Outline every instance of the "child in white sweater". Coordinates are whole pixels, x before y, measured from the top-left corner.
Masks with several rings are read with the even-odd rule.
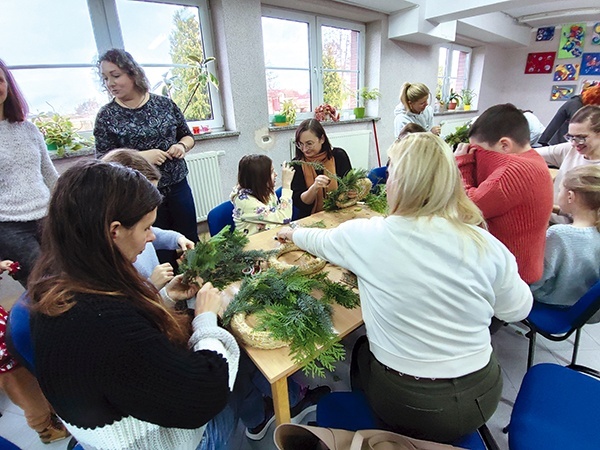
[[[288,224],[291,220],[293,211],[291,183],[294,175],[294,169],[284,162],[282,170],[282,194],[279,200],[274,191],[277,175],[273,167],[272,160],[266,155],[253,154],[244,156],[239,163],[238,184],[234,189],[230,197],[234,206],[233,217],[236,229],[245,232],[248,236],[269,229],[274,225]]]
[[[530,286],[535,300],[547,304],[569,306],[573,304],[600,279],[600,165],[577,166],[566,173],[559,188],[557,200],[561,213],[570,215],[573,220],[572,224],[555,224],[547,230],[543,278]],[[600,312],[589,321],[593,323],[600,321]]]

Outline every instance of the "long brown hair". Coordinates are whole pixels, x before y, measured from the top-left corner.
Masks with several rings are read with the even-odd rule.
[[[4,74],[7,85],[7,96],[3,106],[4,108],[4,117],[9,123],[22,122],[25,120],[28,113],[28,106],[12,74],[5,63],[0,58],[0,69]]]
[[[173,315],[163,306],[156,288],[141,276],[130,261],[123,256],[111,237],[110,224],[117,220],[125,227],[130,228],[161,203],[162,197],[156,188],[139,172],[119,165],[100,161],[88,161],[71,167],[59,178],[52,196],[43,230],[42,251],[29,279],[28,289],[36,311],[51,316],[57,316],[64,313],[74,306],[76,293],[96,294],[111,297],[116,301],[131,302],[174,343],[185,345],[189,335],[184,320]]]
[[[274,193],[274,183],[271,175],[272,161],[267,155],[253,154],[251,155],[246,155],[239,161],[238,176],[238,185],[242,188],[251,190],[253,196],[257,198],[262,204],[267,204],[270,196]]]

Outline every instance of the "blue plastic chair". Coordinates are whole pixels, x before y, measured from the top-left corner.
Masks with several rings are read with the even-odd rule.
[[[30,320],[29,299],[26,292],[20,296],[11,309],[8,317],[6,331],[6,342],[9,353],[15,357],[21,364],[35,376],[36,372],[35,373],[34,355],[30,329]]]
[[[600,446],[598,435],[598,422],[595,411],[600,401],[600,380],[597,372],[582,366],[572,366],[566,367],[555,364],[543,363],[530,368],[523,379],[512,411],[509,429],[509,450],[529,450],[533,449],[556,450],[572,449],[583,450],[597,450]]]
[[[321,398],[317,404],[316,415],[317,426],[355,431],[365,429],[383,429],[383,425],[373,412],[368,403],[363,391],[353,391],[351,392],[333,392]],[[455,446],[471,450],[494,450],[499,449],[488,428],[484,424],[480,429],[451,443]]]
[[[376,192],[376,186],[380,184],[385,184],[387,179],[387,166],[383,166],[381,167],[374,168],[369,171],[367,176],[372,183],[372,187],[371,192]]]
[[[292,221],[298,220],[299,218],[299,209],[295,206],[293,206]],[[278,199],[280,199],[282,194],[282,187],[278,187],[275,192]]]
[[[226,201],[210,210],[207,217],[208,226],[210,235],[213,236],[219,233],[225,226],[229,225],[232,232],[235,228],[235,224],[233,220],[233,215],[234,206],[231,201]]]
[[[580,340],[581,330],[586,323],[600,308],[600,280],[590,288],[574,305],[567,307],[558,307],[549,305],[534,301],[533,308],[529,315],[523,322],[530,330],[526,335],[529,339],[529,346],[527,367],[530,368],[533,364],[535,348],[536,338],[537,333],[552,341],[561,341],[565,340],[575,333],[575,339],[572,357],[571,364],[575,364]]]

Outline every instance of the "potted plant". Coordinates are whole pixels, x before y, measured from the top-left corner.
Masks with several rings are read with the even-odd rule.
[[[93,145],[93,140],[82,137],[75,129],[72,122],[67,117],[63,116],[56,112],[51,113],[42,113],[33,118],[33,122],[40,130],[44,137],[47,148],[51,151],[57,151],[59,156],[64,156],[65,152],[70,151],[76,151]]]
[[[381,96],[380,91],[376,88],[372,89],[366,88],[368,87],[364,87],[359,90],[358,95],[358,107],[354,108],[354,112],[355,118],[359,119],[364,117],[365,113],[365,109],[367,102],[371,100],[375,100]]]
[[[463,107],[465,111],[469,111],[471,108],[472,101],[473,99],[476,95],[475,91],[471,89],[462,89],[461,94],[463,102]]]
[[[286,117],[286,121],[288,125],[294,125],[296,120],[296,107],[293,100],[292,99],[288,99],[283,102],[282,109],[281,113]]]
[[[452,89],[450,90],[450,94],[448,97],[446,101],[448,110],[455,110],[459,103],[461,98],[461,96]]]

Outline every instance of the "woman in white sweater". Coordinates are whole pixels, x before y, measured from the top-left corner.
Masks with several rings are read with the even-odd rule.
[[[415,437],[448,442],[473,431],[487,421],[496,409],[501,394],[502,376],[491,346],[488,327],[493,316],[505,321],[519,321],[528,316],[532,303],[531,293],[518,274],[515,259],[505,246],[485,230],[481,213],[466,195],[450,148],[438,137],[430,133],[414,133],[393,144],[388,153],[390,161],[387,185],[389,216],[351,220],[332,230],[283,228],[278,235],[280,241],[291,240],[302,249],[352,271],[357,275],[362,309],[368,340],[357,352],[359,378],[373,411],[392,429]]]
[[[4,62],[0,59],[0,259],[8,259],[19,262],[21,269],[14,277],[25,287],[31,269],[40,252],[39,222],[45,216],[51,190],[58,177],[57,173],[48,155],[43,136],[34,124],[26,120],[28,107],[13,77]]]

